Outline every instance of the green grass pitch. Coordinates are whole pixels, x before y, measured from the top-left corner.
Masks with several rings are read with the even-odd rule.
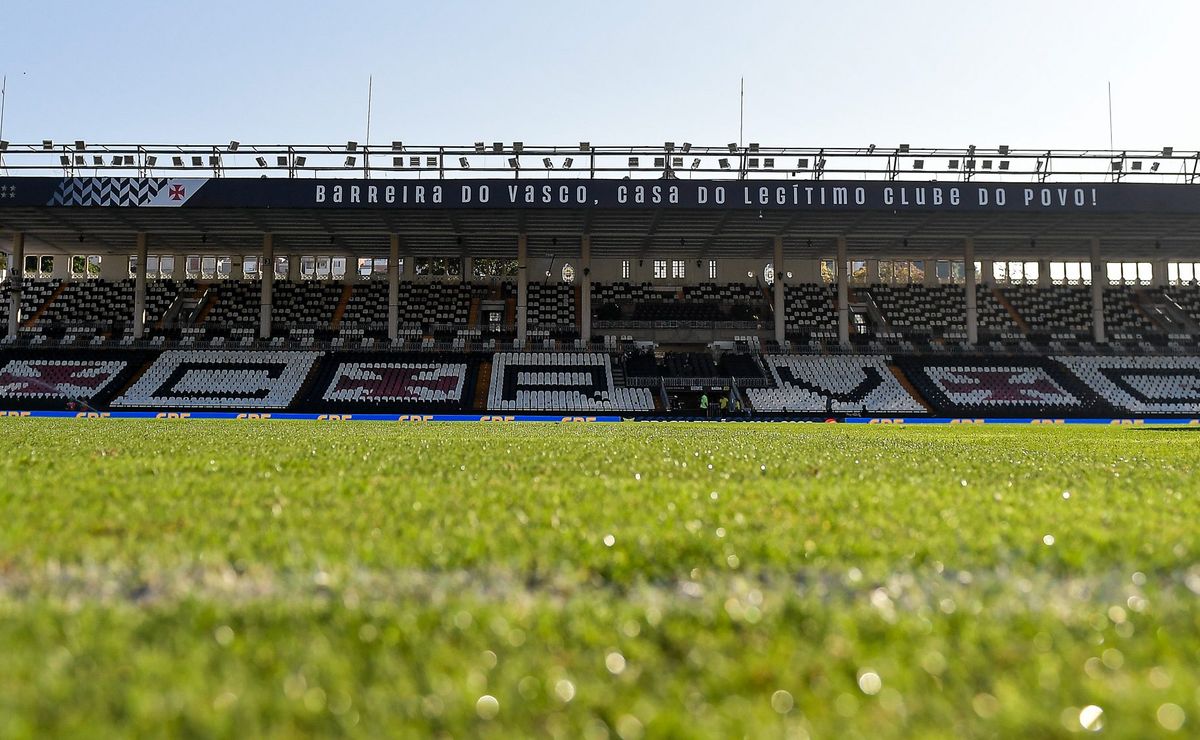
[[[1106,737],[1196,736],[1200,720],[1200,432],[1143,428],[960,428],[665,424],[568,425],[153,421],[0,419],[0,736],[451,737],[1053,737],[1098,730]]]

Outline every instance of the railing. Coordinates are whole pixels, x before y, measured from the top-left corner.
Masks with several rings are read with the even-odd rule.
[[[773,325],[769,322],[765,321],[730,320],[703,321],[699,320],[657,320],[653,321],[625,320],[594,320],[593,329],[698,329],[702,330],[729,329],[765,330]]]
[[[0,143],[0,174],[33,176],[248,177],[252,176],[453,179],[486,177],[647,179],[664,178],[823,180],[970,181],[978,177],[996,181],[1065,182],[1086,180],[1200,182],[1200,152],[1166,147],[1157,150],[1017,149],[1009,146],[952,148],[899,146],[831,147],[788,147],[729,144],[715,147],[669,142],[660,145],[594,146],[588,142],[565,146],[526,145],[522,142],[478,142],[468,145],[413,145],[398,141],[369,145],[351,141],[338,145],[226,144],[120,144],[45,140],[39,143]]]
[[[730,386],[735,382],[741,387],[770,387],[770,383],[764,378],[736,378],[728,376],[700,377],[677,377],[647,376],[635,377],[626,377],[625,382],[625,387],[666,388],[680,388],[726,386]]]

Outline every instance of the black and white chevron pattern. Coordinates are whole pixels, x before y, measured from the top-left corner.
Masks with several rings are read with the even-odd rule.
[[[71,178],[62,180],[49,205],[62,206],[139,206],[148,204],[167,184],[167,178]]]

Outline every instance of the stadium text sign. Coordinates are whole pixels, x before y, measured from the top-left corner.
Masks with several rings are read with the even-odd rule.
[[[391,179],[98,178],[0,178],[0,188],[5,194],[0,207],[93,207],[343,209],[614,209],[777,209],[799,211],[947,211],[1097,213],[1200,213],[1200,185],[1151,183],[1001,183],[989,182],[803,181],[624,180],[568,179],[543,180],[449,179],[427,181]]]

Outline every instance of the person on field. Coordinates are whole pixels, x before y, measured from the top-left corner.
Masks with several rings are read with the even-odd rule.
[[[720,414],[719,414],[722,419],[726,418],[729,404],[729,400],[727,396],[721,396],[718,402]]]
[[[709,402],[707,394],[702,394],[699,401],[701,410],[707,419],[709,415]]]

